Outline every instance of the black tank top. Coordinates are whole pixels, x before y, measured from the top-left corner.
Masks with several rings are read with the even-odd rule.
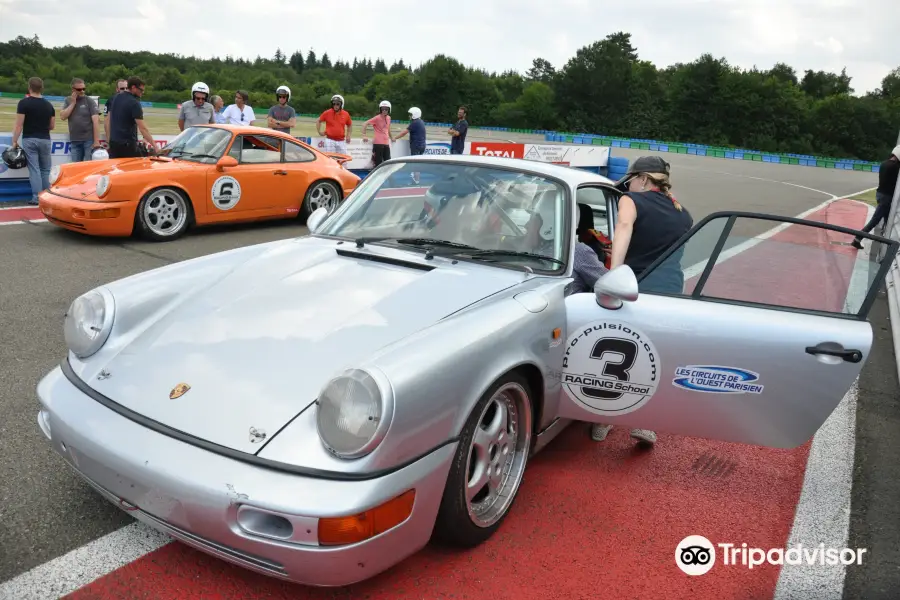
[[[693,226],[692,217],[685,207],[678,209],[672,199],[657,190],[646,192],[628,192],[627,194],[634,202],[637,214],[629,246],[624,263],[630,266],[636,275],[640,275],[646,268]]]

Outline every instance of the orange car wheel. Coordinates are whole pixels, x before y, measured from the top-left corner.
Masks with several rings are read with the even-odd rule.
[[[184,191],[170,187],[152,189],[140,201],[136,214],[137,226],[142,236],[152,241],[171,241],[183,235],[193,221],[193,214],[192,205]]]
[[[323,206],[328,209],[329,213],[336,209],[341,199],[341,192],[336,184],[327,180],[321,180],[315,182],[309,187],[305,196],[301,210],[301,215],[304,221],[316,210]]]

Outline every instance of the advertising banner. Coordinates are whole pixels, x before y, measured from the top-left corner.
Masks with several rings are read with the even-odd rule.
[[[524,159],[542,162],[548,162],[576,167],[601,167],[608,166],[610,147],[596,146],[556,145],[538,144],[525,144]]]

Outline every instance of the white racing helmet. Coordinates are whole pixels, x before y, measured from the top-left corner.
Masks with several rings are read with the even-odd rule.
[[[422,116],[422,112],[420,108],[416,107],[411,107],[408,112],[412,120],[413,119],[420,119]]]
[[[288,101],[290,101],[291,97],[291,91],[289,87],[285,85],[280,85],[276,90],[275,95],[276,93],[276,99],[279,94],[284,94],[286,93],[288,97]]]
[[[208,99],[210,94],[210,90],[208,86],[203,82],[199,82],[194,83],[191,90],[191,94],[193,99],[193,94],[198,93],[202,93],[206,94]]]
[[[384,100],[380,102],[379,107],[379,112],[382,108],[386,108],[388,109],[388,113],[390,114],[392,106],[390,102],[386,100]]]
[[[336,94],[332,96],[331,101],[332,104],[337,100],[340,104],[341,109],[343,109],[345,102],[343,97],[339,94]]]
[[[892,151],[892,155],[900,160],[900,145],[897,145]]]
[[[91,156],[92,160],[106,160],[110,158],[107,150],[102,148],[98,148],[92,152]]]

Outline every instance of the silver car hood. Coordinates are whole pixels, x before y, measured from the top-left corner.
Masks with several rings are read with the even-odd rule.
[[[286,424],[313,401],[328,380],[342,370],[355,365],[383,347],[412,334],[473,303],[522,281],[522,273],[462,262],[452,265],[441,257],[425,262],[420,254],[370,246],[359,251],[351,244],[336,245],[334,240],[306,238],[251,258],[200,291],[184,290],[191,297],[146,323],[127,345],[91,370],[105,369],[109,377],[88,379],[89,385],[121,405],[175,429],[234,450],[255,453]],[[337,248],[359,253],[403,258],[426,269],[338,255]],[[179,383],[191,386],[182,396],[170,400],[170,393]]]

